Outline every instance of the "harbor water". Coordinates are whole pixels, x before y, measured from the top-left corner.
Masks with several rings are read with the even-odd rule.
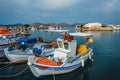
[[[2,65],[0,64],[0,80],[120,80],[120,45],[120,32],[103,31],[99,32],[88,32],[93,34],[93,44],[88,45],[93,48],[94,56],[93,55],[94,61],[95,62],[90,62],[88,61],[83,68],[81,67],[77,69],[76,70],[69,73],[58,75],[44,76],[40,78],[39,79],[34,76],[27,65],[27,63],[21,64],[11,64],[5,65],[7,64]],[[28,31],[33,35],[30,37],[41,37],[45,39],[46,41],[53,40],[55,41],[58,37],[62,37],[60,33],[50,33],[39,30],[35,31]],[[64,27],[61,29],[67,29],[71,31],[69,32],[75,32],[75,31],[74,27]],[[76,39],[77,39],[78,43],[83,41],[85,39],[81,40],[81,38],[79,38],[73,37]],[[8,61],[5,57],[0,59],[0,62],[3,61]]]

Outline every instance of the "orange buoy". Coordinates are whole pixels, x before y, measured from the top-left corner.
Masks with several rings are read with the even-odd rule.
[[[78,46],[77,52],[79,53],[77,54],[81,54],[85,52],[86,50],[87,52],[87,46],[84,44],[80,44],[82,45]]]
[[[87,37],[86,40],[86,42],[90,44],[91,43],[93,43],[93,39],[91,37]]]

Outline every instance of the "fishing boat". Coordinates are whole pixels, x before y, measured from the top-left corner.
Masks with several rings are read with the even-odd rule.
[[[4,48],[5,48],[11,44],[9,43],[16,40],[13,34],[6,29],[0,29],[0,57],[3,57],[4,55]]]
[[[22,62],[20,63],[25,62],[27,61],[29,56],[33,55],[33,49],[36,48],[38,49],[43,47],[43,45],[45,50],[46,56],[49,51],[49,53],[52,52],[54,50],[53,46],[50,48],[47,47],[51,45],[48,44],[43,42],[37,42],[37,39],[35,38],[31,38],[33,39],[20,39],[19,42],[15,42],[11,43],[11,46],[4,49],[5,54],[8,59],[12,62],[20,62],[18,63]]]
[[[13,36],[11,32],[10,32],[6,29],[1,29],[0,32],[0,46],[3,46],[11,44],[8,42],[12,40],[12,36]]]
[[[82,33],[69,33],[69,35],[66,35],[65,33],[63,40],[62,38],[58,38],[57,40],[58,48],[55,49],[53,53],[53,56],[43,57],[45,55],[42,55],[44,51],[45,50],[41,51],[41,55],[39,52],[39,56],[30,56],[28,59],[28,63],[27,63],[29,66],[32,72],[35,76],[39,78],[39,77],[48,75],[61,74],[67,73],[72,71],[80,67],[80,66],[84,67],[86,61],[91,60],[92,58],[93,53],[93,49],[87,46],[87,44],[81,44],[77,47],[78,43],[76,39],[75,41],[73,38],[75,36],[81,36],[86,37],[87,41],[87,43],[92,43],[92,37],[91,39],[92,34]]]
[[[51,42],[47,43],[45,41],[44,43],[42,38],[29,39],[31,38],[27,39],[28,38],[24,39],[20,39],[18,43],[16,43],[16,42],[12,44],[12,47],[14,47],[14,49],[10,49],[12,48],[10,47],[4,49],[5,54],[10,61],[13,62],[24,62],[28,60],[28,57],[33,55],[33,52],[39,49],[43,49],[44,47],[44,54],[45,56],[52,55],[52,53],[57,46],[57,43],[55,42]],[[65,30],[61,31],[59,32],[62,32],[67,31]],[[41,41],[43,42],[39,42],[37,41]]]

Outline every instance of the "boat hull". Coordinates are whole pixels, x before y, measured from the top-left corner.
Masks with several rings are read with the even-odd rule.
[[[63,70],[53,70],[55,69],[51,70],[43,70],[45,69],[42,70],[41,68],[37,67],[36,68],[33,66],[30,67],[30,68],[32,72],[35,76],[39,78],[39,77],[49,75],[58,74],[62,74],[70,72],[80,67],[78,65],[77,67],[73,69]]]
[[[5,56],[4,49],[5,48],[0,48],[0,58],[4,57]]]
[[[19,50],[18,51],[16,50],[9,52],[7,47],[6,49],[4,49],[5,54],[8,59],[12,62],[16,62],[27,61],[29,56],[30,56],[34,55],[32,54],[33,53],[23,52]]]
[[[4,50],[0,51],[0,58],[4,57],[5,56],[4,52],[1,52]]]
[[[29,59],[27,58],[33,55],[33,50],[32,49],[28,51],[23,52],[20,50],[18,50],[8,51],[8,48],[7,48],[5,49],[4,50],[5,54],[8,59],[12,62],[18,62],[27,61]],[[48,52],[52,53],[53,49],[50,50],[50,49],[46,50],[45,49],[45,53],[48,53]],[[50,54],[46,54],[48,55]]]
[[[31,54],[25,55],[18,55],[12,54],[8,54],[6,55],[8,59],[12,62],[16,62],[27,61],[29,56],[32,56],[32,54],[30,55]]]

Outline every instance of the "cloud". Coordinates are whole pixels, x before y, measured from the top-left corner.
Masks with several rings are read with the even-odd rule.
[[[111,15],[115,13],[119,13],[120,11],[119,7],[120,8],[119,2],[120,4],[120,0],[111,0],[107,1],[109,0],[103,0],[99,1],[95,0],[97,1],[93,0],[91,2],[89,1],[86,2],[85,0],[86,4],[83,4],[83,6],[86,5],[84,6],[88,5],[87,9],[85,6],[84,9],[85,10],[89,12],[89,14],[93,14],[96,15],[94,14],[99,15],[109,15],[107,14]],[[93,2],[94,2],[94,3],[93,4]]]
[[[39,9],[48,10],[53,10],[57,9],[66,8],[74,5],[83,0],[13,0],[13,2],[17,2],[15,3],[21,5],[21,7],[30,7],[34,8],[34,7]]]
[[[1,13],[0,11],[0,16],[2,20],[0,22],[4,22],[8,21],[9,22],[13,20],[14,22],[19,21],[27,22],[32,21],[30,22],[39,21],[44,21],[48,22],[53,20],[53,21],[57,22],[62,21],[60,22],[67,21],[71,22],[74,21],[75,22],[82,21],[80,22],[85,21],[98,20],[111,21],[109,20],[113,21],[110,19],[112,16],[112,20],[113,18],[116,19],[117,17],[119,21],[120,8],[119,10],[120,7],[119,2],[120,4],[120,0],[0,0],[0,7]],[[9,12],[9,16],[8,14]]]
[[[32,15],[42,17],[44,18],[53,16],[55,12],[61,10],[66,9],[70,9],[70,7],[74,7],[76,5],[80,2],[84,0],[13,0],[11,1],[15,4],[13,5],[16,6],[16,10],[17,14],[18,14],[22,16],[24,15],[29,16],[27,15],[31,16],[29,15],[34,16]]]
[[[104,6],[101,8],[105,11],[103,12],[108,12],[106,13],[110,12],[119,11],[120,4],[119,6],[120,1],[118,0],[108,0],[110,1],[105,1]]]
[[[43,3],[41,7],[43,7],[45,9],[52,9],[50,10],[54,9],[52,10],[57,9],[64,8],[72,6],[78,3],[80,1],[78,0],[43,0],[42,3]],[[49,1],[50,1],[50,2],[49,3]]]

